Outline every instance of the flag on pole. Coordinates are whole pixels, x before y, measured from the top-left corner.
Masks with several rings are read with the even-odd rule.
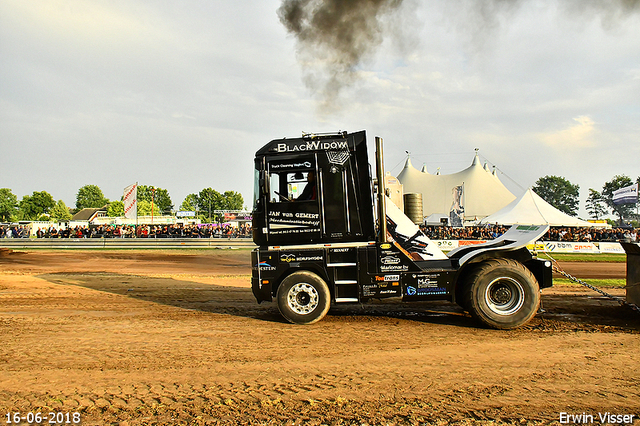
[[[130,185],[124,189],[124,194],[123,198],[125,218],[130,219],[137,219],[137,183]]]
[[[638,202],[638,185],[637,183],[614,191],[613,196],[613,202],[615,205],[628,204],[634,204]]]

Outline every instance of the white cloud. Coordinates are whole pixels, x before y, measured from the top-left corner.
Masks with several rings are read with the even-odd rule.
[[[542,133],[538,135],[539,139],[546,145],[562,150],[571,150],[577,148],[591,147],[595,145],[594,138],[594,134],[596,130],[594,121],[588,116],[582,116],[572,119],[577,123],[561,130],[549,133]]]

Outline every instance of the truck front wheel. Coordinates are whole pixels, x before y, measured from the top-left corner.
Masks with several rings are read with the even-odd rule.
[[[282,315],[289,321],[296,324],[312,324],[322,319],[329,310],[331,298],[328,286],[317,274],[307,271],[299,271],[290,275],[283,280],[280,285],[277,292],[277,299],[278,307]]]
[[[540,302],[539,286],[533,274],[522,264],[512,259],[496,258],[480,263],[468,278],[464,301],[464,305],[474,317],[490,327],[501,329],[511,329],[516,328],[530,321],[538,311]]]

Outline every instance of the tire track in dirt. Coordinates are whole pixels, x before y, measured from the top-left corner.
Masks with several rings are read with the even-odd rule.
[[[492,424],[542,424],[557,423],[557,413],[567,406],[562,404],[540,406],[534,402],[538,393],[530,387],[531,394],[524,400],[512,394],[518,391],[518,385],[471,385],[433,394],[431,398],[420,396],[413,397],[383,396],[377,398],[355,399],[338,396],[324,399],[287,399],[276,396],[268,397],[249,395],[253,385],[188,385],[176,383],[163,385],[140,384],[117,387],[104,392],[77,392],[33,394],[25,397],[0,391],[0,399],[11,402],[12,411],[54,411],[77,412],[82,414],[83,424],[160,424],[221,424],[228,422],[235,424],[280,424],[297,421],[301,424],[425,424],[454,425],[488,421]],[[603,405],[590,407],[595,410],[602,409]],[[270,386],[265,383],[258,386]]]
[[[77,410],[83,414],[83,424],[147,425],[152,424],[437,424],[514,424],[557,423],[559,410],[639,410],[640,392],[638,373],[627,366],[638,364],[640,321],[628,315],[614,302],[591,297],[580,289],[553,289],[542,294],[546,312],[520,331],[500,332],[479,328],[459,307],[445,302],[405,304],[390,301],[332,307],[326,320],[307,328],[284,323],[274,304],[256,305],[245,278],[226,275],[205,276],[183,271],[175,275],[158,270],[143,256],[133,262],[135,271],[106,272],[115,258],[93,266],[102,272],[63,270],[60,265],[42,266],[46,273],[1,272],[0,300],[0,411]]]

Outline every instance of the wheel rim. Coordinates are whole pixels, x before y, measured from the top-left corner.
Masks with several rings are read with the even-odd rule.
[[[302,315],[308,314],[314,311],[319,304],[319,295],[316,289],[308,283],[296,283],[289,291],[287,295],[288,306],[296,313]]]
[[[490,282],[485,291],[485,301],[490,310],[494,313],[500,315],[510,315],[518,311],[524,303],[524,288],[518,281],[510,277],[499,277]]]

